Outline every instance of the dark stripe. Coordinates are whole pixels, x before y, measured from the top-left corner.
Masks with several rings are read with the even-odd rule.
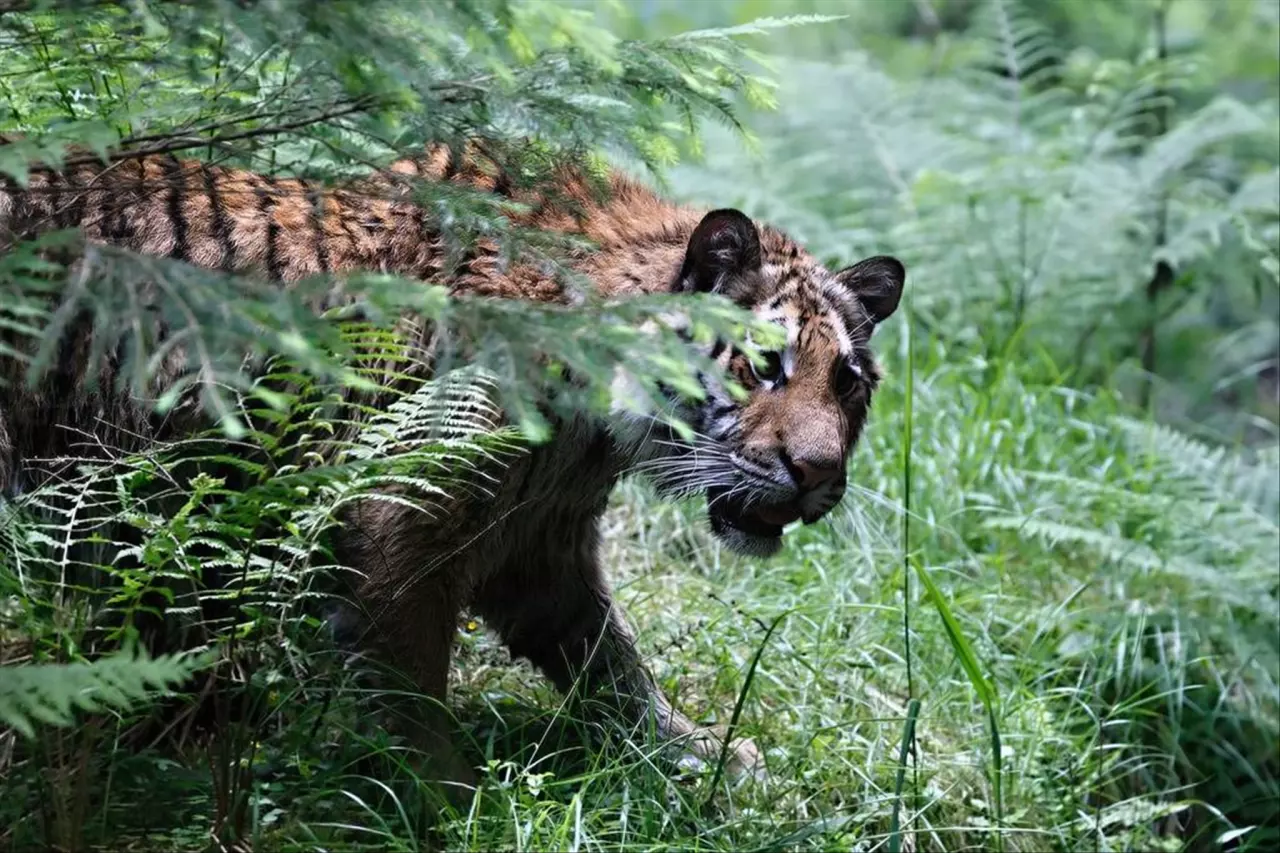
[[[433,242],[438,235],[429,211],[419,206],[416,212],[416,222],[418,230],[418,236],[421,244],[428,249],[418,254],[425,260],[420,266],[412,271],[414,275],[422,279],[431,279],[439,273],[441,266],[440,251],[431,251]]]
[[[352,228],[353,223],[348,218],[340,218],[340,226],[348,238],[351,246],[352,256],[359,257],[359,242]]]
[[[268,177],[259,177],[263,184],[255,188],[255,193],[259,201],[259,213],[265,219],[267,243],[266,270],[269,278],[273,281],[278,281],[282,279],[278,244],[280,233],[280,229],[274,218],[276,181]]]
[[[841,300],[836,300],[835,309],[844,326],[844,330],[851,340],[857,340],[860,336],[865,339],[872,324],[862,314],[862,308]],[[855,330],[860,330],[859,334],[855,334]]]
[[[185,260],[189,255],[188,236],[188,224],[185,211],[186,204],[185,187],[185,179],[181,163],[174,155],[170,154],[164,161],[164,170],[169,186],[168,212],[173,232],[173,244],[169,254],[172,258]]]
[[[128,244],[131,230],[129,219],[126,213],[126,208],[130,206],[130,195],[129,184],[127,180],[121,182],[121,191],[107,193],[108,203],[113,214],[111,223],[109,228],[104,227],[104,232],[112,243],[123,246]],[[125,163],[120,166],[122,173],[129,164]],[[137,166],[137,161],[133,161],[133,165]]]
[[[490,252],[472,244],[467,244],[458,255],[458,263],[453,267],[452,272],[457,272],[461,271],[469,273],[479,273],[479,270],[473,268],[473,265],[478,261],[491,257]]]
[[[327,238],[323,227],[324,205],[324,194],[322,188],[312,187],[304,181],[302,186],[306,187],[308,200],[312,206],[311,215],[311,221],[316,248],[317,261],[322,273],[330,273],[330,262],[327,247]]]
[[[61,216],[63,195],[62,190],[64,186],[64,177],[59,170],[51,169],[48,173],[47,196],[49,200],[49,217],[55,230],[67,227],[64,223],[62,214]]]
[[[8,241],[20,239],[24,233],[26,225],[24,220],[27,216],[28,201],[24,201],[29,195],[20,191],[15,182],[4,175],[0,175],[0,192],[9,196],[12,200],[12,206],[8,220],[0,219],[0,253],[5,252],[12,243]],[[5,144],[0,138],[0,145]]]
[[[214,235],[220,251],[218,269],[229,272],[235,269],[235,252],[231,228],[212,167],[202,163],[200,167],[203,188],[209,200]]]
[[[503,197],[510,197],[512,193],[512,184],[510,176],[507,170],[500,168],[494,184],[493,193]]]
[[[347,237],[350,243],[350,250],[352,258],[359,258],[359,243],[355,234],[352,229],[354,216],[350,215],[343,215],[343,210],[349,214],[352,210],[351,196],[347,193],[340,190],[335,193],[335,200],[339,206],[338,224]]]
[[[455,149],[451,146],[446,147],[447,157],[445,168],[443,172],[443,180],[448,180],[457,175],[462,165],[460,157],[456,156]]]
[[[87,191],[79,179],[79,171],[74,171],[67,176],[70,189],[70,197],[65,204],[66,213],[65,218],[69,227],[78,227],[82,225],[85,217],[85,208]]]
[[[714,343],[709,355],[709,359],[713,361],[717,359],[725,351],[729,344],[719,339]]]
[[[386,230],[388,223],[380,213],[374,213],[373,202],[379,199],[361,194],[357,194],[350,197],[350,208],[352,216],[367,234],[379,234]],[[392,206],[391,212],[394,216],[394,206]]]
[[[129,233],[128,220],[125,211],[126,204],[123,198],[113,196],[109,202],[112,207],[111,225],[109,229],[104,228],[107,237],[112,244],[123,246],[127,244]]]
[[[733,412],[736,407],[735,403],[720,403],[713,407],[709,414],[710,420],[717,420]]]

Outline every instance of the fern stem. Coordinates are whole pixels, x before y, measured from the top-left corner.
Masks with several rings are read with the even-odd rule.
[[[1159,322],[1158,304],[1162,293],[1172,285],[1175,272],[1168,262],[1159,256],[1167,245],[1168,233],[1169,194],[1167,188],[1162,187],[1157,201],[1156,222],[1153,253],[1156,257],[1152,276],[1145,287],[1148,315],[1148,319],[1142,335],[1142,353],[1141,360],[1143,371],[1140,404],[1143,409],[1150,407],[1157,354],[1156,338]],[[1154,11],[1153,26],[1156,43],[1158,85],[1154,113],[1155,125],[1153,141],[1164,137],[1169,131],[1171,107],[1166,75],[1166,66],[1168,55],[1167,16],[1173,0],[1161,0]]]

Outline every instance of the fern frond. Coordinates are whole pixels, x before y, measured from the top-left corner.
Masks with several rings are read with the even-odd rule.
[[[1233,450],[1208,444],[1165,425],[1120,417],[1112,421],[1110,430],[1134,462],[1133,469],[1100,479],[1057,471],[1024,471],[1013,474],[1032,490],[1021,511],[986,518],[987,529],[1006,530],[1037,538],[1050,547],[1076,548],[1092,554],[1110,566],[1182,580],[1182,600],[1204,602],[1212,608],[1226,606],[1280,628],[1280,590],[1275,585],[1276,556],[1280,550],[1280,451]]]
[[[148,658],[142,654],[123,652],[116,655],[91,662],[9,665],[0,667],[0,725],[14,728],[27,737],[34,737],[38,723],[62,728],[74,724],[75,711],[94,713],[109,711],[127,711],[169,691],[209,664],[211,659],[207,656],[185,654]]]
[[[776,30],[827,23],[843,20],[847,15],[800,14],[784,16],[758,18],[743,24],[729,27],[697,29],[684,32],[668,38],[668,42],[679,42],[721,40],[746,35],[764,35]]]
[[[1138,162],[1140,180],[1150,187],[1163,186],[1170,177],[1183,171],[1207,150],[1228,140],[1257,135],[1267,132],[1272,126],[1253,109],[1231,97],[1219,96],[1152,143],[1142,154]]]
[[[1167,475],[1199,485],[1213,498],[1223,503],[1233,503],[1248,507],[1255,512],[1260,523],[1280,527],[1280,450],[1275,446],[1235,451],[1205,443],[1167,425],[1120,417],[1114,422],[1135,451],[1145,454],[1149,462]]]

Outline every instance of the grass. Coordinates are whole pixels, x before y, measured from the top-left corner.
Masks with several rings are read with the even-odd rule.
[[[361,674],[332,653],[313,653],[307,678],[260,672],[262,706],[253,725],[189,740],[181,750],[125,749],[109,715],[70,733],[45,760],[11,769],[5,819],[16,847],[40,837],[38,801],[76,803],[76,786],[89,786],[80,838],[85,846],[194,849],[206,843],[213,814],[226,837],[244,832],[257,849],[421,849],[431,837],[449,849],[793,849],[1100,850],[1201,848],[1234,831],[1237,849],[1267,849],[1277,837],[1277,730],[1275,622],[1256,599],[1262,550],[1248,551],[1249,536],[1275,535],[1274,504],[1217,501],[1197,537],[1218,540],[1225,522],[1242,546],[1213,567],[1152,524],[1152,501],[1168,516],[1200,511],[1193,450],[1183,446],[1175,471],[1159,454],[1160,434],[1117,420],[1118,404],[923,352],[911,394],[890,352],[890,373],[851,471],[851,491],[831,521],[790,532],[784,553],[767,562],[729,556],[708,534],[698,506],[661,503],[639,482],[623,484],[606,519],[606,559],[663,689],[698,721],[736,726],[766,749],[772,781],[733,787],[715,777],[672,782],[663,772],[645,732],[590,731],[568,716],[559,697],[525,665],[513,665],[480,625],[463,625],[452,707],[469,737],[484,780],[470,811],[451,812],[431,831],[434,809],[403,746],[371,721]],[[911,436],[911,477],[904,477],[902,441]],[[1134,558],[1141,545],[1165,562]]]

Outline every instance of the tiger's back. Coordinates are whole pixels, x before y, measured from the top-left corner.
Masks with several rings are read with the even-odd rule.
[[[443,271],[441,240],[425,211],[404,200],[408,188],[395,179],[409,171],[408,160],[377,177],[335,189],[297,178],[279,178],[165,154],[117,160],[105,165],[86,155],[74,156],[66,171],[43,169],[31,172],[29,186],[20,191],[10,183],[0,185],[0,248],[12,240],[58,228],[80,227],[87,240],[112,244],[144,254],[182,260],[207,269],[264,275],[273,281],[290,282],[312,275],[373,269],[434,281]],[[462,171],[450,169],[451,159],[443,148],[411,166],[428,179],[447,179]]]
[[[561,277],[541,265],[503,260],[496,241],[482,238],[452,257],[432,215],[413,199],[415,180],[448,181],[519,203],[505,211],[514,226],[557,230],[594,238],[604,252],[635,235],[620,223],[655,221],[654,213],[676,211],[641,187],[616,175],[609,184],[612,200],[608,205],[581,174],[562,169],[555,196],[522,188],[472,144],[461,151],[435,144],[421,158],[402,160],[364,179],[333,188],[298,178],[274,177],[164,154],[118,159],[105,165],[94,156],[76,152],[64,170],[34,169],[24,189],[5,179],[0,182],[0,253],[16,241],[56,229],[79,228],[88,242],[112,245],[147,255],[184,261],[204,269],[262,277],[286,285],[311,276],[333,275],[335,281],[326,306],[351,297],[342,293],[342,275],[357,271],[380,271],[447,286],[455,294],[560,303],[568,299]],[[115,391],[115,353],[93,368],[102,380],[92,389],[82,380],[87,368],[87,327],[70,334],[44,384],[27,390],[19,360],[2,359],[0,378],[8,384],[0,404],[0,493],[25,487],[18,479],[24,461],[63,455],[75,433],[90,429],[107,434],[107,444],[128,452],[147,440],[174,433],[174,418],[157,423],[143,403]],[[599,280],[604,291],[635,287],[636,274],[600,274],[611,265],[595,255],[577,257],[583,271]],[[425,379],[430,369],[424,358],[410,370]],[[178,434],[197,427],[197,418],[176,425]],[[156,382],[162,386],[175,377],[162,370]],[[430,351],[430,340],[421,340],[419,352]]]
[[[439,229],[430,212],[412,201],[412,179],[458,183],[520,204],[503,212],[513,225],[583,235],[607,253],[621,244],[652,243],[655,236],[697,224],[693,211],[664,202],[646,188],[616,173],[608,176],[603,197],[582,172],[563,168],[557,171],[555,193],[518,187],[495,160],[470,145],[462,151],[434,144],[422,158],[397,161],[386,170],[344,186],[328,187],[303,179],[274,177],[165,154],[119,159],[105,166],[92,155],[75,155],[65,171],[42,169],[31,172],[29,186],[20,190],[8,179],[0,180],[0,251],[17,239],[57,228],[80,228],[88,240],[112,244],[144,254],[181,260],[206,269],[266,275],[272,281],[291,282],[313,275],[376,270],[449,285],[455,293],[555,302],[565,297],[553,276],[499,264],[495,242],[481,238],[456,267],[449,264]],[[606,293],[628,283],[607,275],[599,283]],[[598,273],[604,266],[586,261]]]

